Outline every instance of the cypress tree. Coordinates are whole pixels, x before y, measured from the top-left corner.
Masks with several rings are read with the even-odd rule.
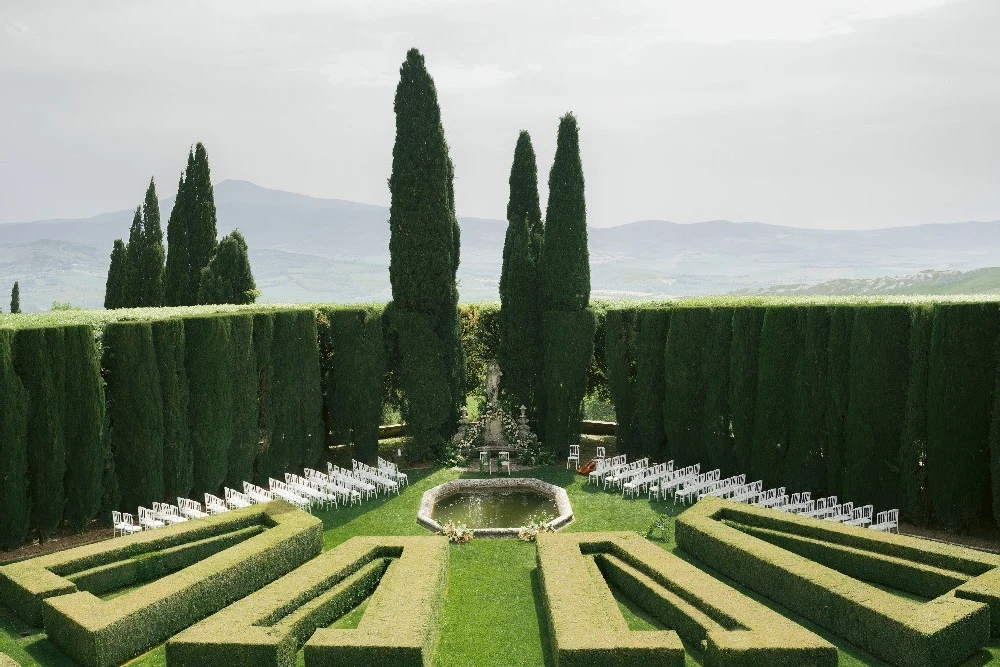
[[[443,131],[435,86],[417,49],[410,49],[402,66],[394,102],[396,129],[390,185],[390,272],[399,351],[402,357],[399,380],[406,399],[403,413],[419,455],[435,455],[440,442],[453,432],[459,408],[465,403],[464,368],[457,304],[456,274],[459,262],[460,236],[454,210],[453,169]]]
[[[233,439],[234,422],[233,413],[232,337],[230,318],[220,315],[185,318],[185,342],[186,366],[189,388],[189,434],[194,463],[193,489],[195,493],[216,493],[226,477],[229,459],[229,446]]]
[[[533,257],[528,220],[525,216],[519,221],[513,220],[509,221],[504,248],[503,267],[500,282],[501,309],[500,314],[500,340],[499,363],[502,371],[501,380],[502,393],[510,408],[516,410],[522,405],[527,406],[534,418],[536,409],[541,360],[539,352],[539,336],[540,314],[538,308],[538,283],[537,268]]]
[[[732,415],[732,430],[737,469],[749,473],[751,466],[751,457],[754,429],[755,404],[757,393],[758,359],[760,344],[760,336],[765,309],[757,306],[734,308],[732,326],[733,331],[730,355],[730,368],[729,372],[730,390],[729,402]]]
[[[185,363],[186,354],[184,321],[180,319],[154,321],[151,326],[158,373],[162,406],[163,442],[163,476],[165,498],[187,497],[193,487],[194,463],[189,430],[189,393],[187,373]]]
[[[188,290],[188,260],[189,187],[183,175],[179,179],[176,198],[167,223],[167,250],[164,274],[164,304],[169,306],[190,305],[185,301]],[[188,161],[188,172],[192,169],[194,159],[193,152],[189,152]]]
[[[935,515],[950,528],[963,529],[976,519],[984,507],[989,488],[990,457],[989,451],[990,412],[992,407],[995,378],[995,349],[1000,318],[996,304],[973,303],[969,304],[936,304],[930,349],[927,411],[927,461],[928,485]]]
[[[137,208],[134,215],[129,234],[129,238],[126,248],[125,277],[122,307],[140,307],[142,295],[141,270],[143,258],[143,241],[141,208]]]
[[[930,518],[930,501],[928,496],[926,460],[927,450],[927,401],[930,340],[933,322],[933,308],[926,306],[915,306],[912,310],[909,347],[909,373],[907,389],[905,420],[903,426],[901,444],[899,450],[900,489],[899,504],[901,516],[917,524],[926,526]],[[995,407],[993,414],[995,424],[998,413]],[[994,485],[998,477],[994,474]]]
[[[583,172],[579,148],[579,133],[576,118],[569,112],[560,119],[555,157],[549,178],[549,199],[547,205],[541,267],[542,289],[542,304],[545,311],[556,310],[570,312],[580,311],[589,307],[590,289],[590,273]]]
[[[235,488],[241,487],[243,481],[253,480],[254,465],[259,445],[258,374],[253,342],[253,328],[254,318],[251,313],[232,315],[231,322],[233,361],[233,438],[229,447],[228,470],[226,476],[226,485]]]
[[[21,312],[20,305],[20,295],[19,284],[16,280],[13,286],[11,294],[10,311],[11,314],[17,314]]]
[[[637,359],[637,330],[638,308],[615,308],[608,311],[605,318],[605,359],[608,389],[611,395],[616,417],[616,444],[621,452],[633,457],[639,453],[641,444],[635,434],[636,426],[634,419],[635,405],[635,386]]]
[[[163,459],[164,445],[163,407],[151,324],[147,322],[116,322],[107,324],[103,335],[104,351],[103,366],[106,372],[106,396],[109,421],[108,439],[114,459],[114,466],[119,482],[119,509],[130,512],[135,511],[137,506],[164,499]]]
[[[163,234],[159,206],[154,181],[151,177],[142,208],[142,249],[138,259],[138,276],[140,287],[138,305],[144,307],[157,307],[163,305],[165,252],[163,244]]]
[[[107,309],[115,309],[124,307],[125,303],[127,256],[126,246],[121,239],[115,239],[106,283],[106,292],[103,306]]]
[[[827,361],[827,350],[829,339],[829,312],[825,306],[803,306],[798,308],[798,324],[799,338],[794,360],[793,383],[788,396],[790,412],[788,448],[784,461],[783,481],[790,489],[811,491],[817,498],[826,488],[826,467],[824,461],[826,437],[825,409]]]
[[[593,312],[589,311],[590,275],[583,172],[579,149],[579,133],[575,117],[569,112],[560,119],[556,151],[549,179],[549,197],[547,205],[541,266],[541,301],[543,313],[543,395],[541,403],[544,426],[544,442],[553,451],[564,454],[579,434],[580,406],[587,388],[587,374],[593,355],[596,324]]]
[[[14,340],[14,369],[28,391],[27,432],[29,475],[32,503],[32,524],[44,543],[62,520],[66,499],[64,481],[66,470],[66,456],[64,430],[65,400],[65,345],[63,329],[58,327],[23,329],[16,332]]]
[[[104,466],[105,444],[104,436],[105,400],[103,383],[93,329],[89,325],[65,327],[66,369],[66,408],[64,424],[66,459],[65,489],[67,502],[64,517],[75,530],[82,531],[99,510],[103,493],[102,478]]]
[[[237,229],[221,240],[208,265],[202,269],[199,285],[198,302],[202,304],[249,304],[254,302],[258,294],[249,261],[247,244]]]
[[[187,227],[187,288],[184,305],[192,305],[198,303],[199,286],[202,270],[207,267],[215,251],[217,243],[217,224],[216,209],[209,165],[205,147],[199,141],[195,148],[193,161],[189,166],[185,181],[190,188],[187,212],[189,216]]]
[[[851,356],[851,338],[854,319],[854,306],[832,306],[830,310],[830,335],[827,350],[827,395],[825,416],[826,428],[826,445],[827,493],[844,497],[845,451],[845,439],[850,401],[849,375]]]
[[[28,472],[28,443],[27,420],[29,408],[28,391],[14,370],[11,331],[0,330],[0,460],[3,464],[0,468],[0,549],[9,550],[20,546],[27,536],[30,525],[31,499]]]
[[[799,314],[797,308],[786,306],[768,307],[763,318],[758,366],[757,396],[750,473],[753,479],[763,479],[765,487],[779,486],[784,480],[784,460],[788,451],[796,357],[799,327]]]

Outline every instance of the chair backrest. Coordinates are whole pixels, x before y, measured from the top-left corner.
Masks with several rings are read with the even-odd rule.
[[[480,461],[485,463],[488,459],[488,452],[484,451],[480,451]]]
[[[847,502],[842,505],[842,511],[839,513],[845,515],[853,513],[853,502]]]
[[[134,525],[135,523],[133,515],[129,513],[122,513],[122,520],[124,524],[130,525]]]
[[[793,493],[790,498],[789,503],[792,504],[798,504],[800,501],[801,496],[800,493]]]
[[[113,520],[113,524],[117,525],[122,523],[122,517],[120,512],[118,511],[113,511],[112,514]]]
[[[570,456],[579,456],[580,445],[570,445]]]
[[[606,455],[606,451],[605,447],[599,445],[596,449],[596,457],[600,459],[603,459]]]
[[[499,455],[500,460],[505,461],[509,461],[509,452],[500,452]]]
[[[898,525],[898,521],[899,511],[898,509],[888,510],[888,522],[891,524]]]

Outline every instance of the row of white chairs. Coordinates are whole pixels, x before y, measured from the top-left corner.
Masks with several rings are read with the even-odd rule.
[[[570,445],[570,450],[568,458],[567,456],[566,468],[569,469],[572,465],[575,467],[579,467],[580,463],[580,445]],[[594,461],[598,463],[606,458],[606,448],[603,446],[597,446],[596,449]]]
[[[686,504],[701,498],[713,496],[804,516],[887,532],[899,533],[899,510],[891,509],[875,513],[872,504],[856,507],[851,502],[839,503],[836,496],[814,500],[809,492],[787,494],[784,487],[763,490],[763,480],[747,483],[745,474],[735,475],[722,480],[720,469],[700,473],[700,463],[674,470],[672,461],[651,466],[647,457],[630,463],[624,454],[599,460],[588,477],[588,484],[603,484],[604,488],[621,488],[623,496],[635,498],[645,489],[649,500],[665,500],[667,495],[672,496],[675,504],[679,502]]]
[[[384,459],[378,456],[377,461],[378,470],[395,480],[400,487],[408,486],[408,476],[400,471],[397,464]]]
[[[376,495],[379,493],[388,493],[392,492],[399,493],[400,486],[398,482],[386,472],[358,461],[353,460],[352,465],[355,476],[368,483],[376,486]]]

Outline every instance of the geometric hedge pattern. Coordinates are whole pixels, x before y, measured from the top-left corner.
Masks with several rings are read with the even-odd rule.
[[[537,540],[538,561],[547,607],[554,653],[559,667],[605,664],[621,667],[656,665],[682,666],[685,658],[681,639],[704,646],[705,665],[835,666],[839,657],[835,646],[633,532],[590,533],[540,534]],[[660,631],[630,631],[608,584],[617,587],[669,629]]]
[[[429,665],[438,636],[438,617],[446,589],[448,542],[444,537],[354,537],[167,641],[167,662],[172,667],[251,665],[294,667],[298,650],[305,644],[306,665]],[[367,606],[357,629],[333,629],[326,627],[370,596]]]
[[[87,545],[0,567],[0,600],[31,625],[42,625],[51,640],[78,662],[91,667],[115,666],[149,649],[183,629],[267,584],[317,555],[322,549],[322,521],[279,500],[190,522]]]
[[[891,664],[929,667],[958,665],[1000,634],[1000,557],[979,551],[803,517],[708,497],[677,517],[675,531],[677,546],[711,568],[787,608]],[[889,592],[886,587],[907,595]]]

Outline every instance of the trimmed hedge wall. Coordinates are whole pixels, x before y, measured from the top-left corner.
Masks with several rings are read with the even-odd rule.
[[[387,366],[383,332],[382,309],[371,307],[351,309],[332,309],[321,311],[321,316],[325,318],[326,331],[320,331],[327,350],[323,358],[324,397],[328,428],[338,440],[355,443],[354,458],[374,466],[378,455],[378,428],[382,417],[383,387]]]
[[[231,317],[233,396],[233,436],[228,453],[228,467],[225,477],[226,486],[240,488],[243,481],[253,480],[254,467],[260,444],[258,388],[259,383],[253,331],[254,319],[253,314],[245,313]]]
[[[194,461],[189,432],[189,390],[185,359],[185,326],[181,319],[152,322],[152,333],[160,385],[160,396],[162,404],[163,440],[163,470],[164,496],[172,501],[177,497],[187,496],[193,487],[194,473]]]
[[[30,524],[31,499],[30,495],[27,442],[28,392],[14,370],[12,354],[12,332],[0,330],[0,460],[3,464],[0,468],[0,549],[12,549],[19,545],[27,536]]]
[[[206,316],[185,319],[185,362],[189,386],[189,414],[190,438],[194,463],[193,491],[199,495],[206,492],[215,493],[226,478],[229,460],[229,447],[233,439],[234,425],[233,392],[233,346],[231,317],[219,316]]]
[[[385,665],[388,654],[407,655],[402,664],[430,664],[438,630],[436,619],[445,590],[444,581],[449,550],[445,538],[429,537],[356,537],[314,559],[281,578],[167,641],[167,663],[172,667],[220,667],[236,664],[294,667],[297,651],[319,630],[319,636],[311,645],[308,663]],[[360,625],[354,630],[322,630],[370,596],[371,600]],[[377,621],[365,623],[369,615],[396,608],[396,612],[383,627]]]
[[[318,554],[322,547],[322,522],[278,500],[213,517],[63,551],[0,568],[0,597],[14,612],[33,625],[43,624],[48,637],[72,658],[89,667],[119,665],[206,616],[247,595]],[[70,579],[74,574],[84,576],[97,590],[140,583],[151,572],[127,562],[149,557],[161,561],[153,576],[180,567],[177,571],[107,601],[79,589]],[[201,541],[211,543],[206,550],[178,548]],[[239,533],[233,546],[226,546],[226,534]],[[111,566],[98,576],[94,569]]]
[[[66,454],[65,492],[67,500],[64,517],[74,530],[82,531],[99,510],[103,493],[102,477],[106,446],[104,429],[105,397],[93,330],[89,325],[65,328],[66,397],[64,423]]]
[[[538,539],[538,560],[552,633],[553,651],[559,664],[613,664],[618,665],[685,664],[680,639],[705,647],[705,665],[762,665],[790,667],[806,664],[833,667],[838,663],[837,649],[825,640],[634,533],[541,534]],[[628,630],[608,584],[613,585],[671,630],[650,632]]]
[[[999,557],[974,550],[826,522],[716,499],[706,499],[677,517],[675,532],[678,546],[708,566],[797,613],[891,664],[927,667],[959,664],[989,642],[991,634],[991,610],[1000,611]],[[933,600],[917,602],[883,590],[864,581],[874,581]],[[988,598],[985,604],[971,598]]]
[[[542,314],[543,367],[542,385],[544,400],[542,404],[543,425],[541,436],[547,447],[558,456],[566,456],[569,452],[569,445],[578,444],[582,418],[582,402],[587,391],[588,379],[587,371],[594,355],[594,343],[596,324],[594,313],[590,309],[574,311],[549,310]]]

